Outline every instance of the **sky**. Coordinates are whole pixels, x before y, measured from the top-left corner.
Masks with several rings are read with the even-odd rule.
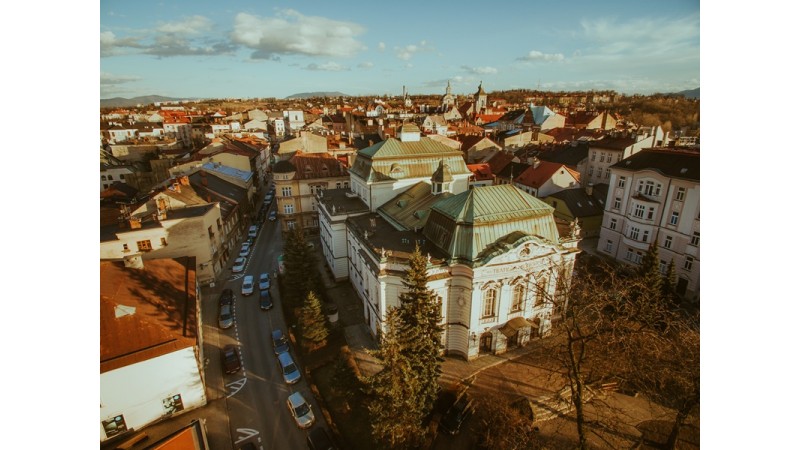
[[[350,95],[400,95],[405,85],[410,94],[444,94],[448,80],[454,94],[473,94],[481,82],[487,92],[520,88],[550,90],[614,90],[624,94],[680,91],[700,87],[700,1],[575,1],[562,3],[533,0],[493,2],[405,2],[285,0],[217,2],[201,1],[146,1],[100,0],[100,98],[152,95],[186,98],[222,98],[285,97],[299,92],[337,91]]]

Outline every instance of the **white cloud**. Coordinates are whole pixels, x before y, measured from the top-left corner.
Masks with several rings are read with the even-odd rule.
[[[379,42],[377,47],[380,52],[383,52],[385,50],[386,46],[387,45],[383,42]]]
[[[349,57],[367,48],[355,38],[366,30],[363,27],[354,23],[333,20],[322,17],[305,16],[293,10],[283,10],[275,17],[261,17],[245,13],[237,14],[234,21],[234,30],[231,35],[232,42],[246,46],[253,50],[252,59],[277,59],[280,55],[301,54],[299,55]]]
[[[424,39],[419,45],[411,44],[407,45],[403,47],[395,47],[394,49],[396,57],[402,60],[407,61],[411,59],[416,53],[427,51],[434,51],[435,49],[427,46],[427,43]]]
[[[115,75],[105,72],[101,72],[100,77],[100,82],[101,86],[106,85],[112,85],[126,83],[139,80],[142,78],[137,76]]]
[[[475,74],[483,75],[484,74],[497,74],[498,72],[497,68],[487,66],[485,67],[477,67],[461,66],[462,69],[470,73]]]
[[[368,69],[374,67],[374,64],[371,62],[363,62],[358,65],[359,68],[363,68]]]
[[[307,65],[304,69],[314,71],[330,71],[334,72],[341,71],[349,71],[350,69],[349,67],[343,66],[337,63],[333,62],[325,62],[327,63],[320,64],[312,63]]]
[[[156,31],[163,33],[180,34],[199,34],[211,30],[212,26],[212,21],[203,16],[195,15],[178,22],[169,22],[161,25],[156,28]]]
[[[109,31],[100,32],[100,47],[101,57],[120,55],[126,53],[126,49],[133,48],[141,48],[141,44],[139,44],[137,39],[129,37],[127,38],[117,38],[113,32]]]
[[[558,62],[564,60],[564,55],[560,53],[548,54],[535,50],[531,50],[528,54],[522,57],[517,58],[517,60],[525,61],[530,62],[537,62],[541,61],[546,62]]]

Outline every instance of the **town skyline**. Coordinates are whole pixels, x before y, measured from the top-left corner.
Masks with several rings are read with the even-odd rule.
[[[300,92],[339,91],[349,95],[401,95],[404,85],[411,95],[443,93],[449,81],[454,95],[473,94],[481,82],[487,91],[530,89],[546,91],[613,90],[622,94],[647,94],[683,91],[699,87],[699,2],[683,2],[667,5],[619,1],[611,7],[580,2],[557,8],[543,8],[516,1],[488,11],[478,7],[454,8],[449,5],[408,3],[382,6],[379,12],[365,4],[341,8],[322,2],[271,2],[268,6],[242,2],[234,8],[216,8],[209,4],[172,3],[165,5],[152,2],[129,4],[100,1],[100,98],[152,95],[185,98],[283,98]]]

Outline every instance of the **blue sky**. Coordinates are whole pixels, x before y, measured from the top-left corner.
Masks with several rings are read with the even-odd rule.
[[[337,91],[352,95],[399,95],[405,84],[411,94],[443,93],[449,79],[455,94],[474,93],[481,80],[487,91],[521,88],[552,90],[612,89],[622,93],[672,92],[700,87],[700,1],[575,1],[564,3],[533,1],[475,2],[406,2],[259,1],[212,2],[178,0],[165,2],[101,0],[100,5],[100,98],[163,95],[173,97],[284,97],[298,92]]]

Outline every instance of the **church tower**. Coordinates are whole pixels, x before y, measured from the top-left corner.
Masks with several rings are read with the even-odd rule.
[[[474,108],[475,110],[475,114],[480,114],[484,112],[487,107],[487,96],[486,92],[482,89],[482,80],[478,90],[474,96],[475,104]]]
[[[446,90],[446,94],[442,98],[441,102],[443,110],[447,110],[451,107],[455,105],[455,97],[452,95],[450,82],[449,79]]]

